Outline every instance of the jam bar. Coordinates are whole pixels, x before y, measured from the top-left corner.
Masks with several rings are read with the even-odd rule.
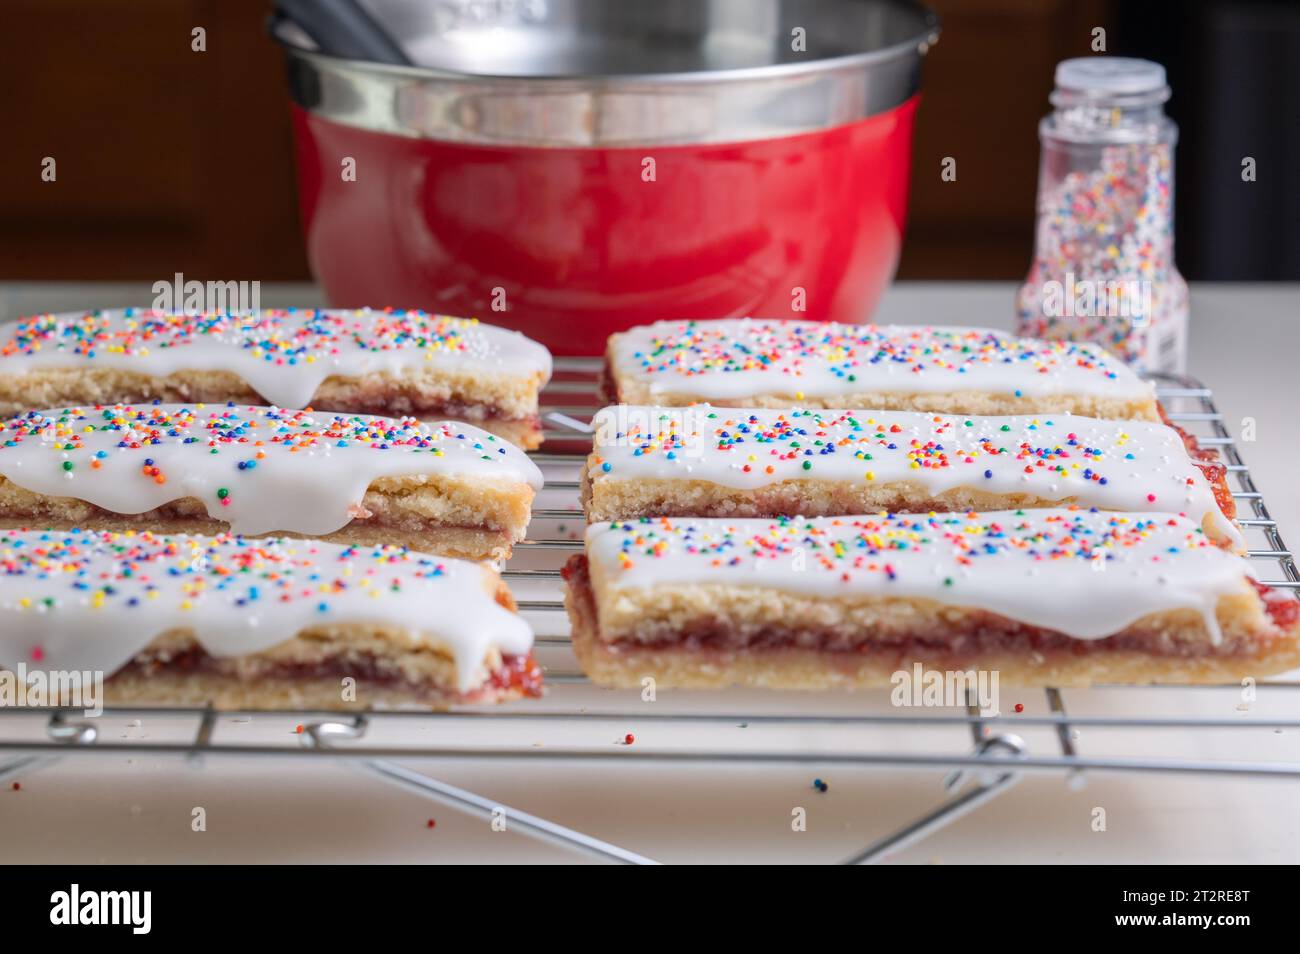
[[[0,325],[0,414],[9,415],[32,408],[160,401],[253,404],[433,420],[451,419],[474,424],[530,450],[543,440],[537,396],[551,374],[551,356],[543,346],[519,334],[473,320],[413,311],[378,310],[320,311],[307,309],[265,310],[248,314],[177,314],[141,309],[117,309],[85,313],[45,314]]]
[[[535,493],[542,487],[542,474],[526,454],[508,441],[467,424],[282,410],[264,407],[147,404],[28,411],[0,425],[0,527],[138,529],[163,534],[179,533],[307,536],[366,546],[386,543],[468,559],[508,558],[514,543],[524,538]]]
[[[728,685],[798,689],[888,686],[894,673],[917,665],[944,671],[993,670],[1010,685],[1082,686],[1099,683],[1216,682],[1279,673],[1300,665],[1300,601],[1254,583],[1247,562],[1210,542],[1197,522],[1172,513],[1124,514],[1058,509],[976,513],[728,520],[668,518],[598,524],[588,528],[585,553],[574,556],[566,570],[574,649],[586,673],[599,685],[637,687],[649,676],[662,686],[717,687]]]
[[[359,547],[309,541],[82,531],[68,532],[0,532],[0,668],[57,673],[102,673],[107,704],[213,705],[219,708],[355,708],[390,706],[441,708],[458,703],[497,702],[540,694],[541,674],[531,655],[533,635],[498,575],[486,565],[430,556],[395,547]]]
[[[857,325],[784,320],[726,319],[703,321],[663,321],[610,336],[606,355],[603,389],[607,403],[680,406],[701,403],[737,407],[866,408],[988,415],[1070,413],[1109,419],[1160,419],[1154,388],[1121,361],[1092,344],[1017,338],[998,331],[974,328]]]

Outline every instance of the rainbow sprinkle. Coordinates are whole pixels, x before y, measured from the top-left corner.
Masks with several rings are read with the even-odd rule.
[[[296,309],[264,310],[248,316],[223,313],[179,314],[143,309],[126,309],[121,312],[93,311],[74,317],[45,314],[22,319],[7,327],[9,338],[0,342],[0,358],[52,351],[92,359],[100,355],[147,356],[151,350],[178,349],[204,339],[217,340],[245,350],[255,358],[273,365],[295,366],[348,352],[380,352],[419,350],[428,354],[467,354],[487,347],[477,334],[478,320],[399,310],[339,312]]]
[[[823,370],[849,386],[857,382],[858,375],[877,366],[894,366],[913,375],[965,373],[981,368],[1011,366],[1045,376],[1066,367],[1094,372],[1099,378],[1114,379],[1118,374],[1105,354],[1093,348],[1070,342],[1021,339],[985,329],[928,327],[901,327],[752,319],[748,320],[660,323],[639,331],[648,336],[649,346],[632,350],[628,363],[641,377],[722,375],[757,371],[795,380]]]
[[[797,461],[802,471],[815,471],[822,460],[841,461],[846,457],[864,463],[901,456],[912,470],[936,471],[971,467],[992,478],[985,462],[994,458],[1023,463],[1025,474],[1042,473],[1058,479],[1072,477],[1107,485],[1109,478],[1098,465],[1121,457],[1132,461],[1132,437],[1121,428],[1115,431],[1110,449],[1091,445],[1072,429],[1067,417],[1060,426],[1051,418],[1017,418],[1014,430],[1008,423],[994,428],[987,419],[861,411],[788,410],[747,412],[701,406],[687,409],[613,408],[597,421],[597,448],[608,453],[611,446],[630,446],[632,458],[655,458],[679,462],[685,467],[707,453],[744,471],[773,473],[777,466]],[[616,465],[603,457],[598,464],[602,475],[616,471]],[[617,430],[621,411],[625,430]]]
[[[1097,342],[1130,363],[1149,369],[1163,368],[1166,357],[1156,350],[1159,339],[1187,324],[1188,290],[1173,261],[1173,156],[1169,144],[1110,145],[1102,149],[1095,169],[1076,169],[1054,179],[1047,164],[1039,192],[1035,253],[1028,276],[1016,299],[1019,334]],[[1050,281],[1055,289],[1079,288],[1086,282],[1122,291],[1128,298],[1111,302],[1105,293],[1093,304],[1084,297],[1082,309],[1073,304],[1064,314],[1050,313],[1046,286]],[[1150,296],[1129,292],[1146,287]]]
[[[1207,550],[1230,560],[1191,521],[1171,515],[1102,514],[1097,510],[1069,510],[910,514],[883,513],[876,515],[835,518],[788,518],[734,521],[650,518],[608,524],[601,530],[617,538],[618,566],[628,572],[647,560],[688,560],[696,564],[734,568],[739,578],[763,566],[800,564],[797,572],[830,575],[847,583],[866,575],[897,581],[905,571],[896,558],[897,554],[934,555],[936,560],[953,560],[960,568],[984,564],[1087,563],[1108,562],[1141,546],[1146,560],[1159,563],[1178,553]],[[909,561],[910,573],[924,573],[927,583],[934,578],[934,566],[927,561]],[[1151,540],[1168,543],[1147,554]]]
[[[158,600],[173,600],[175,608],[188,612],[211,601],[237,608],[249,608],[261,602],[287,603],[310,600],[326,616],[329,612],[327,596],[353,589],[379,597],[400,577],[434,579],[447,573],[445,561],[400,547],[322,547],[306,541],[244,538],[228,534],[211,537],[158,536],[148,532],[103,532],[81,531],[35,533],[8,530],[0,532],[0,574],[11,592],[16,580],[25,579],[49,593],[48,583],[56,584],[56,594],[37,600],[21,597],[5,603],[4,610],[43,613],[57,611],[64,602],[107,612],[130,611],[148,603],[165,610]]]
[[[292,454],[311,449],[356,447],[393,453],[426,453],[439,458],[456,452],[484,461],[498,460],[511,452],[507,441],[455,422],[423,423],[415,419],[320,414],[307,410],[287,410],[271,407],[229,405],[217,407],[197,405],[122,405],[27,412],[0,425],[0,462],[6,449],[36,445],[68,458],[62,466],[71,472],[83,459],[92,470],[109,455],[102,449],[90,451],[88,441],[102,444],[104,434],[117,435],[115,450],[140,453],[142,474],[154,480],[165,479],[149,452],[163,445],[202,444],[211,455],[233,454],[232,471],[252,470],[269,454]],[[231,492],[223,486],[216,495],[226,500]]]

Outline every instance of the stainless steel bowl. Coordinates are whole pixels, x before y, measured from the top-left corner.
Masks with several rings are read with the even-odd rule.
[[[938,17],[909,0],[463,0],[365,0],[418,66],[394,67],[320,55],[306,36],[285,22],[273,30],[288,53],[291,94],[297,104],[320,117],[357,128],[410,137],[479,144],[572,147],[697,144],[746,141],[809,133],[849,123],[898,107],[919,90],[921,55],[938,39]]]

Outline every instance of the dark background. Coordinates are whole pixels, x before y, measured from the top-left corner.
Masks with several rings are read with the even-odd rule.
[[[269,0],[0,0],[0,280],[150,279],[172,274],[271,281],[309,279],[298,226],[291,141],[281,56],[264,32]],[[1106,28],[1108,54],[1150,57],[1166,64],[1174,94],[1167,108],[1183,132],[1177,155],[1177,261],[1189,279],[1300,280],[1300,3],[1295,0],[930,0],[943,20],[943,37],[928,57],[916,140],[910,221],[900,278],[1020,279],[1030,259],[1038,156],[1037,123],[1047,111],[1054,64],[1071,55],[1089,55],[1092,28]],[[207,53],[190,52],[190,30],[199,25],[207,29]],[[947,155],[958,159],[957,182],[940,181],[940,161]],[[1258,181],[1243,184],[1239,170],[1245,155],[1256,159]],[[57,159],[58,183],[40,181],[44,156]]]

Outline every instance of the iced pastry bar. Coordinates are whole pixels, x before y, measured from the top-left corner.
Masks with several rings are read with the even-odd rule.
[[[1066,412],[1102,418],[1159,420],[1154,388],[1121,361],[1092,344],[1017,338],[998,331],[977,328],[856,325],[785,320],[722,319],[703,321],[663,321],[610,336],[606,355],[603,388],[607,403],[680,406],[698,403],[740,407],[866,408],[994,415]]]
[[[467,424],[285,410],[254,406],[149,404],[75,407],[22,413],[0,425],[0,527],[134,529],[162,533],[301,535],[363,545],[386,543],[468,559],[506,558],[527,530],[533,498],[542,485],[542,474],[525,453],[506,440]]]
[[[81,313],[45,314],[0,324],[0,415],[35,408],[153,401],[258,404],[333,412],[469,422],[532,450],[542,441],[537,395],[551,374],[551,355],[542,345],[514,332],[476,321],[416,311],[374,310],[265,310],[249,314],[177,314],[141,309],[116,309]]]
[[[713,687],[728,685],[807,689],[888,686],[893,673],[915,666],[947,671],[996,670],[1005,684],[1073,686],[1101,683],[1212,682],[1267,675],[1300,666],[1300,600],[1256,585],[1247,562],[1210,542],[1197,522],[1174,514],[1127,514],[1049,509],[960,514],[882,515],[803,519],[651,519],[591,525],[585,550],[566,567],[574,649],[585,671],[598,685],[639,687],[650,676],[662,686]]]
[[[395,547],[346,546],[315,541],[155,535],[150,533],[0,531],[0,668],[53,673],[101,673],[107,704],[212,704],[220,708],[360,708],[372,706],[444,707],[456,703],[501,701],[539,694],[542,675],[531,654],[533,636],[498,575],[485,565],[425,555]]]

